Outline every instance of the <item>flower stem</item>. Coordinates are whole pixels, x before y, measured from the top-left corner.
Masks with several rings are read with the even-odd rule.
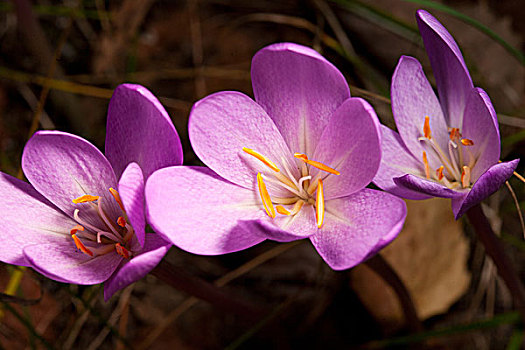
[[[211,283],[192,275],[188,274],[185,270],[172,265],[164,260],[162,260],[157,267],[152,270],[151,274],[174,288],[208,302],[220,309],[237,314],[251,320],[257,320],[265,315],[264,310],[234,295],[228,293]]]
[[[492,229],[488,220],[483,212],[480,203],[470,209],[466,213],[470,223],[474,228],[481,243],[484,245],[486,253],[491,257],[497,268],[499,274],[507,286],[513,298],[515,306],[521,314],[525,322],[525,289],[514,267],[505,253],[502,243],[495,234]]]
[[[423,331],[423,327],[418,317],[416,309],[409,292],[401,279],[392,267],[380,254],[376,254],[375,256],[366,261],[366,265],[372,269],[376,273],[388,284],[389,284],[397,295],[403,311],[408,329],[409,329],[413,332],[419,332]]]

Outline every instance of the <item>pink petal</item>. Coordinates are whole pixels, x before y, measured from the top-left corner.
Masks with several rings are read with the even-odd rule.
[[[138,164],[133,162],[128,165],[124,171],[119,182],[118,190],[131,225],[135,231],[135,235],[141,247],[144,247],[145,223],[145,209],[144,186],[144,178],[141,169]]]

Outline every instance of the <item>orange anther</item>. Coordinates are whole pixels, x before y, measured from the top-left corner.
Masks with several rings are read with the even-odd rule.
[[[436,174],[439,180],[442,180],[444,176],[443,172],[444,166],[440,166],[436,171]]]
[[[254,150],[249,148],[243,147],[243,151],[256,158],[271,169],[277,172],[280,172],[280,169],[270,160],[266,157]]]
[[[115,245],[115,249],[117,253],[118,254],[127,259],[129,259],[130,255],[130,252],[124,247],[119,243],[116,243]]]
[[[461,175],[461,179],[462,187],[465,188],[469,187],[470,186],[470,182],[471,172],[469,167],[467,166],[463,166],[463,170]]]
[[[121,216],[119,216],[117,220],[117,224],[122,227],[125,227],[127,223],[125,219]]]
[[[425,174],[427,179],[430,179],[430,167],[428,162],[427,155],[425,151],[423,151],[423,161],[425,169]]]
[[[316,215],[317,227],[320,228],[322,227],[324,219],[324,211],[325,213],[324,202],[323,183],[321,179],[319,179],[318,182],[316,201]]]
[[[112,194],[115,200],[118,204],[122,211],[125,212],[124,206],[121,199],[119,194],[115,189],[111,188],[109,188],[110,193]]]
[[[73,199],[72,202],[76,204],[90,202],[96,201],[101,197],[97,196],[87,195],[83,195],[83,196]]]
[[[277,213],[281,214],[282,215],[290,215],[290,213],[287,209],[280,205],[277,205],[276,208]]]
[[[73,227],[70,231],[71,235],[75,234],[78,231],[84,231],[84,227],[80,225],[77,225]]]
[[[259,193],[263,203],[264,208],[269,217],[274,218],[276,216],[274,208],[269,194],[264,183],[263,178],[261,173],[257,173],[257,182],[259,190]]]
[[[465,146],[473,146],[474,144],[474,142],[472,140],[463,138],[462,140],[461,138],[461,143]]]
[[[457,137],[458,139],[461,135],[458,128],[452,128],[450,131],[450,138],[453,142]]]
[[[431,131],[429,123],[429,116],[425,116],[425,119],[423,129],[424,135],[426,138],[431,139],[432,137]]]
[[[294,152],[294,157],[303,161],[307,164],[308,164],[317,168],[324,171],[331,173],[331,174],[340,175],[340,172],[322,163],[316,161],[310,160],[308,158],[305,154],[295,153]]]
[[[87,248],[85,246],[81,241],[76,235],[77,234],[72,234],[72,237],[74,241],[77,248],[78,249],[82,252],[90,256],[93,256],[93,253]]]

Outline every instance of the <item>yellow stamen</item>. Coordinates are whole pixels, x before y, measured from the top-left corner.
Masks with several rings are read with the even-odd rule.
[[[322,227],[324,219],[324,211],[325,213],[324,204],[323,183],[321,179],[319,179],[318,182],[316,201],[316,215],[317,227],[320,228]]]
[[[80,225],[77,225],[73,227],[70,231],[71,235],[75,234],[78,231],[84,231],[84,227]]]
[[[474,142],[472,140],[463,138],[462,140],[461,138],[461,143],[465,146],[473,146],[474,144]]]
[[[244,147],[243,146],[243,151],[256,158],[267,166],[271,169],[277,172],[280,172],[280,169],[270,160],[266,157],[254,150]]]
[[[305,154],[296,153],[295,152],[294,157],[303,161],[307,164],[308,164],[317,168],[324,171],[331,173],[331,174],[340,175],[340,172],[326,165],[316,161],[310,160],[308,158]]]
[[[460,137],[460,133],[458,128],[452,128],[450,131],[450,138],[453,142],[456,138],[458,138]]]
[[[129,259],[130,255],[130,252],[124,247],[119,243],[116,243],[115,245],[115,249],[117,253],[118,254],[127,259]]]
[[[468,166],[463,166],[463,170],[461,176],[461,181],[463,188],[469,187],[470,183],[470,178],[471,174],[470,169]]]
[[[431,139],[432,137],[431,131],[429,123],[429,116],[425,116],[425,119],[423,129],[424,135],[426,138]]]
[[[425,151],[423,151],[423,161],[425,169],[425,174],[427,179],[430,179],[430,167],[428,162],[427,155]]]
[[[76,235],[77,234],[72,234],[72,237],[74,241],[77,248],[78,249],[84,253],[90,256],[93,256],[93,253],[87,248],[85,246],[81,241]]]
[[[112,194],[115,200],[118,204],[121,209],[121,210],[125,212],[124,206],[119,194],[115,189],[111,188],[109,188],[110,193]]]
[[[274,218],[275,218],[276,214],[269,194],[264,183],[261,173],[257,173],[257,182],[259,190],[259,193],[263,203],[264,207],[265,210],[269,217]]]
[[[125,227],[127,223],[125,219],[121,216],[119,216],[117,220],[117,224],[122,227]]]
[[[440,166],[436,171],[436,174],[439,180],[442,180],[444,176],[443,172],[444,166]]]
[[[96,201],[101,197],[97,196],[87,195],[83,195],[83,196],[73,199],[72,202],[76,204],[90,202]]]
[[[276,208],[277,213],[281,214],[282,215],[290,215],[290,212],[285,208],[281,205],[277,205]]]

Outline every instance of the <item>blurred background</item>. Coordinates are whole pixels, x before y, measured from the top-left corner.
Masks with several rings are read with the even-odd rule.
[[[85,0],[43,1],[17,0],[0,2],[0,171],[20,177],[20,156],[26,140],[36,129],[57,129],[81,135],[103,150],[107,105],[113,89],[122,82],[140,83],[150,89],[167,109],[181,137],[187,165],[202,165],[191,150],[187,134],[187,117],[194,101],[219,90],[239,90],[251,96],[250,59],[258,49],[275,42],[290,41],[316,48],[345,74],[353,95],[365,98],[374,106],[382,122],[394,127],[389,101],[389,80],[401,54],[418,57],[433,83],[429,64],[415,23],[415,10],[425,8],[440,20],[459,43],[475,84],[488,92],[499,115],[503,160],[525,157],[525,76],[523,52],[525,48],[525,2],[520,0],[472,0],[450,1],[407,0],[318,0],[292,1],[258,0],[249,1],[205,0],[170,1],[162,0]],[[465,220],[453,220],[449,201],[436,199],[409,203],[409,216],[400,237],[381,253],[385,264],[375,261],[341,273],[330,270],[307,241],[292,245],[267,242],[242,252],[216,257],[195,256],[173,247],[165,259],[174,266],[210,282],[215,282],[232,295],[264,308],[267,316],[254,320],[194,299],[150,275],[103,303],[102,287],[67,285],[45,279],[31,270],[0,264],[0,343],[0,348],[117,349],[313,348],[520,349],[524,338],[509,293]],[[515,201],[506,187],[484,202],[494,231],[501,235],[508,253],[523,278],[525,271],[525,244]],[[515,177],[510,180],[520,206],[525,207],[525,185]],[[389,264],[400,278],[385,282],[384,278]],[[414,310],[407,304],[406,289],[411,294]],[[523,164],[517,170],[523,175]]]

